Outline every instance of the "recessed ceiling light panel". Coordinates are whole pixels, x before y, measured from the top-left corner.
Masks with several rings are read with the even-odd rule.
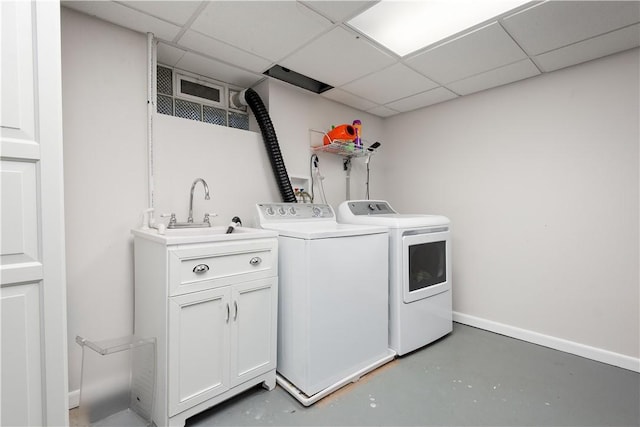
[[[443,0],[397,1],[383,0],[347,22],[349,25],[401,56],[409,54],[504,13],[528,2],[528,0]]]

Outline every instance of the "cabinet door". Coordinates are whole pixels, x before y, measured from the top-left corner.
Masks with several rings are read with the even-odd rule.
[[[169,362],[168,371],[169,417],[174,415],[221,393],[229,388],[229,348],[230,344],[229,325],[231,321],[230,287],[222,287],[169,298]]]
[[[266,279],[256,280],[232,286],[231,358],[231,385],[234,386],[275,368],[276,364],[277,302],[277,277]]]

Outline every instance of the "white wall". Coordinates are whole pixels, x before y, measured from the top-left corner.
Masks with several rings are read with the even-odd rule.
[[[639,358],[639,289],[639,54],[637,49],[392,118],[385,121],[385,134],[390,143],[384,158],[386,197],[401,212],[441,213],[453,219],[453,280],[454,310],[462,314],[457,318],[486,325],[526,330],[608,352]],[[404,135],[393,141],[393,135]]]
[[[133,333],[133,253],[130,229],[138,224],[140,214],[147,204],[146,131],[146,36],[114,26],[62,7],[62,57],[65,207],[68,319],[69,391],[78,390],[80,385],[81,349],[75,342],[76,335],[97,340],[119,337]]]
[[[239,216],[246,226],[253,225],[255,205],[258,201],[279,200],[279,194],[260,135],[255,133],[158,114],[154,119],[155,129],[154,147],[155,191],[155,205],[158,213],[176,213],[178,221],[187,221],[190,189],[195,178],[203,178],[208,184],[211,200],[205,201],[203,187],[199,183],[194,194],[194,221],[200,222],[205,212],[219,214],[211,220],[213,225],[228,225],[233,216]],[[168,219],[161,219],[166,223]]]

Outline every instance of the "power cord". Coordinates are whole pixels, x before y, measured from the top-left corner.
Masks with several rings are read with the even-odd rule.
[[[366,152],[367,157],[365,162],[366,164],[366,200],[370,200],[370,161],[372,156],[376,150],[381,145],[380,142],[374,142],[371,146],[367,148],[367,154]]]
[[[310,158],[310,165],[309,163],[311,182],[311,202],[314,203],[315,199],[315,190],[314,183],[316,179],[319,181],[320,189],[320,193],[324,204],[326,204],[326,197],[323,182],[324,177],[321,175],[319,165],[319,159],[316,154],[312,154]]]
[[[310,158],[309,169],[309,175],[311,178],[311,187],[310,189],[311,201],[313,204],[315,196],[314,189],[314,183],[313,170],[314,166],[317,170],[318,166],[319,160],[316,154],[312,154]]]
[[[366,200],[370,200],[370,187],[369,183],[370,177],[370,169],[369,165],[370,161],[370,155],[368,155],[366,162]]]

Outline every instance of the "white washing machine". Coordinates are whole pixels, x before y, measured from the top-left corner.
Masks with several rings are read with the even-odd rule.
[[[383,226],[338,224],[333,209],[328,204],[266,203],[257,205],[258,224],[263,228],[279,232],[279,282],[277,382],[303,404],[307,406],[394,358],[395,354],[388,346],[388,229]]]
[[[452,314],[450,221],[447,217],[436,215],[414,215],[398,214],[386,201],[372,200],[354,200],[343,202],[338,209],[338,222],[347,224],[383,225],[389,229],[389,345],[399,356],[417,349],[438,339],[451,332],[453,327]]]

